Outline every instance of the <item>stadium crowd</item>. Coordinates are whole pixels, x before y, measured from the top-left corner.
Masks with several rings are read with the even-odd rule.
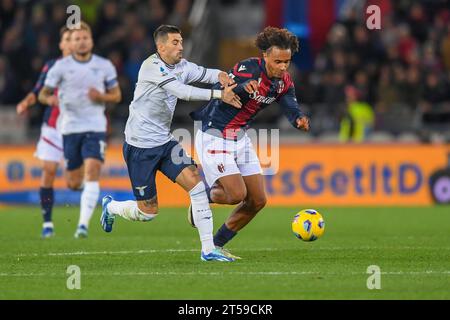
[[[343,129],[341,119],[353,119],[349,99],[364,102],[365,109],[374,114],[367,125],[377,130],[385,130],[398,133],[404,130],[420,131],[425,124],[438,125],[450,120],[450,1],[411,1],[390,1],[389,13],[383,15],[381,30],[367,30],[365,23],[365,16],[355,8],[340,16],[330,30],[324,47],[315,55],[313,70],[308,72],[294,72],[299,99],[313,116],[313,127],[322,131]],[[93,26],[97,52],[113,61],[119,73],[119,81],[123,94],[123,103],[130,102],[140,63],[155,49],[151,37],[153,31],[161,22],[180,25],[186,38],[189,34],[190,28],[187,19],[192,4],[192,0],[152,0],[146,1],[132,0],[120,1],[78,0],[70,2],[81,7],[84,19]],[[65,23],[67,2],[61,1],[24,1],[0,0],[0,104],[14,104],[30,90],[45,60],[57,55],[58,28]],[[126,117],[127,108],[121,108],[118,117]],[[314,127],[314,121],[320,125]]]
[[[348,113],[349,95],[356,92],[357,99],[369,104],[374,114],[372,126],[378,130],[386,130],[397,134],[403,129],[407,129],[419,131],[428,124],[433,125],[446,120],[448,127],[450,110],[450,5],[444,1],[430,3],[426,5],[416,1],[391,1],[390,14],[383,16],[381,31],[367,29],[363,14],[355,10],[350,10],[333,25],[329,32],[326,44],[315,58],[315,64],[312,72],[300,73],[297,92],[304,104],[311,106],[310,112],[333,119],[342,119]],[[335,129],[339,122],[330,122],[329,129]]]

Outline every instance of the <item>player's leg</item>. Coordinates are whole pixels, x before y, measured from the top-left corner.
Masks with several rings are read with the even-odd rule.
[[[43,218],[44,222],[42,236],[45,237],[49,237],[53,235],[53,230],[52,213],[54,202],[54,191],[53,186],[57,171],[58,167],[58,162],[43,160],[41,162],[42,173],[39,192],[40,196],[40,202],[42,210]]]
[[[89,132],[81,135],[81,156],[83,160],[84,170],[84,186],[81,194],[80,205],[80,216],[75,237],[86,237],[90,220],[95,210],[100,194],[100,186],[99,182],[102,164],[103,164],[106,145],[106,134],[102,132]]]
[[[236,234],[240,230],[255,217],[255,215],[266,205],[266,198],[264,186],[264,181],[260,165],[259,160],[249,138],[246,135],[238,144],[236,161],[247,191],[245,198],[233,211],[227,220],[219,229],[215,235],[214,239],[216,246],[222,247],[232,239]],[[220,189],[220,185],[215,188]]]
[[[147,149],[139,148],[130,145],[125,142],[123,146],[123,154],[127,167],[134,195],[136,200],[116,201],[110,196],[104,196],[102,203],[102,209],[101,224],[104,231],[111,232],[116,215],[128,220],[145,222],[153,220],[158,214],[158,207],[155,178],[162,151],[161,147]]]
[[[198,231],[202,247],[201,254],[202,261],[234,261],[234,259],[227,257],[219,250],[215,248],[213,240],[213,221],[212,212],[210,208],[208,198],[205,191],[205,186],[201,178],[197,168],[191,157],[187,155],[179,143],[175,141],[170,141],[167,146],[165,155],[162,159],[160,170],[164,174],[170,179],[178,184],[189,194],[191,203],[190,209],[193,221]]]
[[[83,189],[84,185],[84,174],[85,168],[82,164],[79,168],[71,170],[66,170],[65,175],[66,177],[67,187],[72,190],[76,191],[80,191]]]
[[[63,156],[62,137],[55,129],[44,124],[41,130],[41,134],[35,155],[39,159],[41,160],[41,166],[42,172],[39,191],[41,210],[42,208],[43,222],[42,237],[47,238],[54,235],[54,228],[52,220],[52,213],[54,202],[54,191],[53,186],[59,163]]]
[[[65,166],[65,175],[67,187],[72,190],[81,190],[82,186],[83,186],[84,172],[83,160],[81,152],[82,142],[83,137],[82,134],[70,134],[66,135],[63,135],[63,143]]]
[[[200,162],[201,162],[207,185],[207,192],[211,202],[222,204],[239,204],[245,197],[247,191],[239,169],[236,163],[234,155],[237,148],[236,141],[227,141],[222,138],[214,136],[199,130],[196,135],[195,140],[195,146]]]
[[[246,186],[243,178],[241,174],[232,174],[230,175],[221,177],[214,183],[210,189],[210,197],[213,202],[219,204],[227,204],[232,205],[241,203],[245,198],[247,194]]]
[[[99,179],[102,163],[100,160],[93,158],[85,158],[84,161],[84,186],[81,192],[80,205],[80,213],[77,230],[75,237],[86,237],[89,224],[91,218],[95,210],[100,193]]]
[[[246,198],[239,204],[235,207],[231,214],[217,232],[214,237],[215,246],[222,247],[232,239],[233,239],[237,232],[247,225],[266,204],[266,197],[264,187],[264,178],[260,173],[255,175],[247,176],[243,177],[246,186],[247,192]]]

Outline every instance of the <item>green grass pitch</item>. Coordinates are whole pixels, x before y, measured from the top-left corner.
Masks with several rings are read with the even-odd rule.
[[[412,208],[317,208],[324,217],[326,225],[324,237],[310,244],[299,240],[291,233],[290,222],[299,208],[266,207],[227,247],[244,259],[233,263],[200,262],[198,232],[187,224],[186,209],[161,209],[160,214],[154,221],[146,223],[130,222],[117,217],[112,234],[103,233],[99,223],[100,209],[97,210],[91,222],[89,238],[77,240],[73,236],[78,218],[78,207],[56,207],[54,211],[56,237],[45,240],[40,239],[41,218],[37,207],[2,207],[0,211],[0,299],[450,299],[450,207]],[[381,289],[368,290],[367,285],[367,267],[375,264],[381,268]],[[81,290],[69,290],[66,285],[69,276],[66,272],[69,265],[78,265],[81,271]],[[222,223],[232,207],[214,207],[214,221],[216,230]]]

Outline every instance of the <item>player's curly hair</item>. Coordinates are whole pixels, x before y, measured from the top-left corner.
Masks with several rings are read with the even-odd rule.
[[[292,54],[298,52],[299,48],[299,42],[297,37],[292,33],[286,29],[282,29],[274,27],[266,27],[262,32],[258,34],[255,43],[258,48],[264,52],[269,51],[273,46],[277,47],[281,49],[290,49]]]

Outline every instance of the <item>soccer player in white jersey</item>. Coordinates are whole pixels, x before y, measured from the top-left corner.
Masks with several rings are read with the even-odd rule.
[[[110,61],[92,53],[93,45],[92,33],[90,27],[85,22],[81,22],[79,28],[72,29],[71,42],[73,53],[69,56],[57,61],[48,73],[44,86],[39,95],[39,102],[49,105],[60,104],[60,124],[59,128],[63,136],[63,147],[68,187],[73,190],[78,190],[82,189],[80,205],[80,217],[77,229],[75,233],[76,238],[87,238],[89,222],[97,203],[100,192],[99,179],[105,151],[107,122],[105,114],[105,103],[118,103],[121,99],[121,93],[117,80],[116,69]],[[53,91],[58,86],[58,96],[53,95]]]
[[[215,69],[207,69],[182,59],[183,48],[181,32],[176,26],[162,25],[154,33],[157,52],[144,61],[140,69],[133,99],[129,108],[130,115],[126,124],[123,152],[136,201],[114,201],[110,195],[103,198],[103,210],[101,220],[102,227],[107,232],[111,232],[116,215],[132,221],[149,221],[155,218],[158,212],[157,193],[155,180],[156,172],[160,171],[190,194],[193,217],[197,226],[202,246],[201,261],[234,261],[234,259],[226,256],[220,248],[215,248],[213,240],[213,219],[204,185],[194,162],[186,153],[170,132],[170,127],[177,100],[204,100],[219,99],[238,108],[242,107],[238,97],[231,91],[235,87],[226,73]],[[187,84],[195,82],[212,83],[220,82],[224,89],[220,90],[200,89]]]
[[[59,106],[47,106],[44,113],[44,117],[39,140],[36,149],[35,155],[41,162],[42,173],[40,182],[39,195],[43,219],[42,238],[51,238],[54,234],[54,226],[52,220],[52,212],[54,201],[54,191],[53,187],[57,171],[59,164],[63,158],[63,149],[62,136],[57,130],[57,121],[59,114]],[[43,86],[48,72],[57,59],[52,59],[47,61],[43,67],[38,80],[31,92],[22,100],[17,104],[16,108],[18,115],[23,115],[32,106],[36,104],[39,92]],[[60,29],[60,40],[59,47],[63,58],[71,54],[70,41],[71,30],[64,26]]]

